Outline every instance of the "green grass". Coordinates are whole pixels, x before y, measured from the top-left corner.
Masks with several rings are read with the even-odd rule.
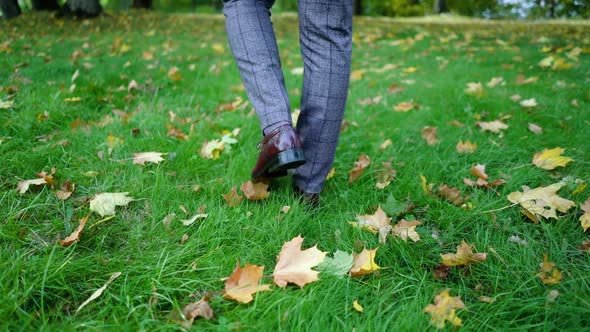
[[[237,89],[240,79],[225,37],[222,17],[154,14],[120,16],[80,22],[56,21],[40,14],[28,14],[10,22],[1,22],[0,50],[0,100],[14,99],[14,109],[0,109],[0,215],[0,325],[3,330],[169,330],[181,328],[167,319],[170,312],[189,303],[191,293],[221,290],[237,261],[263,265],[269,275],[282,244],[301,233],[306,248],[317,243],[321,251],[358,251],[379,246],[377,263],[384,268],[371,276],[338,279],[327,276],[301,290],[292,286],[258,294],[248,306],[213,296],[214,320],[196,320],[194,329],[382,331],[433,329],[423,308],[444,288],[462,299],[467,308],[458,311],[466,330],[578,330],[590,327],[590,255],[577,249],[584,239],[578,206],[556,220],[533,224],[515,207],[489,212],[510,205],[505,196],[527,184],[531,188],[548,185],[568,176],[590,182],[590,89],[590,43],[587,26],[523,24],[446,25],[429,22],[408,23],[358,19],[355,23],[354,70],[365,69],[362,80],[352,81],[345,119],[349,125],[342,133],[335,163],[336,175],[324,186],[321,209],[312,212],[293,198],[288,179],[279,181],[266,202],[243,202],[236,208],[227,207],[220,195],[247,180],[257,154],[256,144],[260,138],[259,123],[248,107],[234,112],[217,112],[219,106],[246,95]],[[377,236],[349,226],[356,214],[371,213],[391,195],[399,200],[409,199],[419,208],[413,215],[424,223],[417,229],[423,241],[415,243],[392,239],[380,246]],[[138,199],[119,209],[114,219],[87,228],[78,243],[64,249],[55,242],[70,233],[89,211],[86,199],[99,192],[122,192]],[[302,66],[293,16],[274,17],[292,107],[297,109],[302,76],[291,75],[291,69]],[[463,238],[489,259],[466,270],[454,269],[446,280],[433,279],[433,270],[441,261],[440,254],[454,251]],[[59,184],[68,179],[79,185],[73,197],[61,202],[48,187],[19,195],[15,188],[20,179],[33,179],[36,173],[56,166]],[[471,198],[473,209],[463,209],[421,191],[420,173],[431,183],[455,186]],[[222,131],[240,127],[239,143],[216,160],[203,159],[198,152],[204,140],[219,138]],[[535,151],[560,146],[576,161],[551,172],[528,165]],[[468,187],[461,182],[475,163],[486,164],[491,179],[502,177],[508,182],[496,192]],[[537,63],[549,54],[541,51],[547,45],[561,58],[575,46],[584,50],[572,69],[561,71],[540,68]],[[194,121],[189,141],[182,141],[166,135],[169,110]],[[544,285],[536,275],[545,253],[564,274],[558,285]],[[381,162],[391,160],[398,177],[384,190],[375,190],[375,177]],[[167,151],[169,159],[157,165],[136,166],[129,160],[134,152]],[[501,75],[507,84],[487,89],[481,98],[465,95],[466,82],[485,82]],[[362,153],[370,155],[373,164],[356,183],[347,184],[347,173]],[[510,128],[501,136],[479,131],[474,122],[496,120],[504,115]],[[123,274],[97,299],[76,314],[76,308],[118,270]],[[186,228],[179,220],[187,218],[180,206],[192,214],[205,205],[209,218]],[[573,195],[576,185],[567,185],[558,194],[581,204],[589,195],[589,188]],[[440,143],[430,147],[420,136],[422,127],[437,126]],[[509,99],[514,94],[536,99],[540,106],[528,111]],[[457,154],[455,147],[461,138],[479,144],[474,154]],[[70,128],[75,120],[100,122],[105,115],[114,118],[110,125]],[[407,113],[394,113],[393,105],[413,99],[421,108]],[[112,114],[113,108],[137,113],[126,123]],[[535,84],[515,85],[518,74],[539,77]],[[110,134],[123,139],[108,156],[107,138]],[[378,105],[359,105],[358,100],[379,95],[384,97]],[[178,67],[183,80],[171,81],[166,74],[172,66]],[[530,121],[545,128],[539,137],[526,129]],[[170,213],[178,214],[168,230],[159,222]],[[129,81],[135,80],[146,89],[127,93]],[[512,234],[528,241],[526,247],[507,241]],[[406,88],[399,94],[386,93],[393,82]],[[73,93],[68,91],[74,71],[81,70]],[[354,312],[351,304],[356,299],[364,306],[365,313]],[[552,289],[561,294],[553,304],[545,298]],[[477,300],[483,295],[497,299],[492,305]],[[116,38],[131,48],[120,54]],[[225,46],[221,55],[211,47],[215,42]],[[142,60],[143,51],[153,52],[154,60]],[[381,151],[379,145],[388,138],[393,145]],[[47,142],[39,141],[39,135],[55,134]],[[174,124],[188,134],[191,125]],[[284,204],[292,207],[286,215],[279,212]],[[90,226],[102,218],[91,213]],[[402,72],[406,67],[418,67],[415,73]],[[66,102],[69,97],[81,97],[81,102]],[[82,57],[72,59],[74,51],[82,51]],[[389,63],[396,68],[378,71]],[[452,119],[466,126],[451,126]],[[55,144],[66,138],[68,146]],[[431,235],[438,231],[440,243]]]

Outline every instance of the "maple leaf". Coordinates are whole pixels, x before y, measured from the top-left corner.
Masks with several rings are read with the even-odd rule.
[[[317,270],[334,276],[341,277],[347,274],[351,268],[353,264],[353,255],[349,253],[339,250],[334,253],[333,258],[329,257],[325,257],[324,261],[317,266]]]
[[[439,141],[436,136],[437,134],[438,128],[436,127],[425,126],[421,131],[421,137],[426,141],[428,145],[434,145],[438,143]]]
[[[366,168],[370,165],[371,161],[368,155],[364,154],[359,157],[359,160],[354,163],[354,167],[349,171],[349,178],[348,183],[350,184],[358,180],[363,173],[365,168]]]
[[[463,197],[458,189],[454,187],[449,187],[448,185],[444,184],[438,188],[438,195],[447,199],[448,201],[457,206],[463,206],[468,199],[468,196]]]
[[[127,196],[128,192],[121,193],[103,193],[95,195],[90,201],[90,210],[96,212],[103,217],[106,215],[115,215],[115,206],[126,206],[130,202],[134,200],[132,197]]]
[[[373,215],[357,215],[356,218],[358,223],[351,222],[352,226],[357,224],[362,228],[369,231],[374,234],[380,233],[379,239],[380,243],[384,243],[387,235],[391,229],[391,222],[392,218],[388,218],[385,212],[382,209],[380,204],[376,211]]]
[[[543,128],[533,123],[528,123],[528,129],[535,134],[537,134],[538,135],[543,133]]]
[[[468,244],[464,239],[462,242],[457,248],[457,253],[441,254],[442,260],[442,264],[449,266],[456,266],[465,265],[476,262],[484,262],[487,258],[487,253],[473,253],[472,246]]]
[[[558,147],[553,149],[545,149],[542,151],[535,154],[532,161],[537,167],[548,170],[552,170],[558,167],[564,167],[570,162],[575,161],[571,158],[562,156],[560,155],[566,150]]]
[[[589,227],[590,229],[590,197],[588,197],[584,204],[579,207],[584,211],[584,213],[580,218],[581,225],[584,231],[586,231]]]
[[[239,262],[237,262],[235,269],[225,283],[225,291],[223,297],[226,299],[234,300],[243,303],[250,303],[253,299],[253,294],[262,291],[269,291],[271,285],[267,284],[263,285],[259,285],[261,279],[263,275],[264,266],[257,266],[246,263],[245,267],[241,269]]]
[[[538,106],[538,104],[534,97],[530,99],[528,99],[520,101],[520,105],[525,108],[533,108],[537,106]]]
[[[170,68],[167,74],[168,78],[173,81],[178,81],[182,79],[182,76],[180,72],[178,67],[175,66]]]
[[[472,174],[478,178],[481,179],[486,180],[489,178],[487,174],[485,172],[485,168],[486,166],[481,164],[477,164],[477,165],[472,167],[470,170],[471,174]]]
[[[76,184],[71,182],[68,180],[61,185],[61,189],[56,191],[55,193],[59,200],[67,200],[72,195],[75,190],[76,186]]]
[[[380,268],[375,262],[375,258],[378,247],[372,250],[363,249],[363,250],[360,254],[353,253],[353,264],[350,270],[350,273],[352,277],[364,275],[372,273]]]
[[[262,182],[253,183],[252,181],[248,181],[241,184],[240,188],[248,200],[256,201],[257,200],[263,200],[269,197],[270,194],[267,189],[268,185]]]
[[[319,272],[311,269],[323,261],[327,253],[317,249],[317,245],[302,251],[301,248],[304,238],[299,235],[284,244],[278,256],[278,261],[273,272],[274,282],[280,287],[284,288],[289,283],[293,283],[302,288],[309,283],[319,280],[318,276]]]
[[[164,160],[161,156],[165,153],[155,152],[142,152],[140,153],[134,153],[133,156],[133,164],[143,165],[147,162],[158,163]]]
[[[14,106],[14,102],[13,100],[3,101],[0,98],[0,109],[6,109],[13,108]]]
[[[208,302],[209,300],[206,296],[200,300],[196,302],[192,302],[186,305],[182,310],[182,315],[185,320],[177,320],[177,322],[185,328],[190,329],[195,319],[199,317],[202,317],[208,320],[213,317],[213,311]]]
[[[237,193],[237,190],[235,186],[233,186],[230,192],[226,194],[222,194],[222,196],[226,202],[227,205],[234,208],[238,206],[241,202],[243,200],[243,196]]]
[[[503,78],[501,77],[493,77],[487,84],[486,82],[486,86],[492,88],[500,84],[501,84],[505,83]]]
[[[473,143],[468,140],[467,139],[464,143],[462,140],[460,140],[456,147],[457,152],[460,153],[473,153],[477,148],[477,144],[475,143]]]
[[[391,163],[392,162],[383,162],[381,163],[383,168],[378,172],[377,177],[376,188],[379,189],[383,189],[386,187],[393,181],[397,174],[396,170],[392,168]]]
[[[402,240],[407,241],[408,238],[415,242],[420,241],[420,237],[415,229],[419,224],[420,226],[421,222],[417,220],[411,221],[406,221],[405,219],[401,219],[397,224],[393,226],[392,231],[393,234],[401,238]]]
[[[487,181],[489,177],[485,172],[485,165],[477,164],[476,166],[472,167],[470,171],[472,175],[477,176],[477,181],[475,182],[469,179],[465,178],[463,180],[466,185],[473,186],[485,187],[490,188],[504,184],[506,182],[503,180],[497,180],[490,182]]]
[[[487,122],[483,122],[479,121],[475,124],[480,127],[483,131],[489,131],[493,133],[501,133],[501,130],[506,130],[509,126],[499,120],[494,120],[496,121]]]
[[[465,306],[459,297],[450,297],[449,290],[445,290],[435,296],[434,304],[430,304],[425,308],[424,312],[429,313],[431,316],[430,323],[441,329],[445,327],[445,321],[449,321],[454,326],[462,326],[462,321],[456,314],[456,309],[463,309]]]
[[[222,141],[217,139],[214,139],[210,141],[205,140],[200,151],[202,157],[209,159],[218,159],[221,153],[224,149],[225,145]]]
[[[464,91],[466,94],[475,96],[480,97],[484,95],[485,91],[482,84],[479,82],[469,82],[468,84],[467,82],[467,87]]]
[[[523,187],[523,192],[513,192],[508,195],[507,198],[511,203],[519,204],[524,208],[523,212],[535,223],[539,222],[540,217],[557,219],[556,211],[565,212],[576,204],[572,201],[559,197],[557,193],[565,184],[561,182],[544,187],[539,187],[534,189],[530,189],[527,187]]]
[[[537,275],[541,280],[544,284],[556,284],[560,282],[562,278],[562,274],[555,266],[555,262],[548,262],[548,256],[544,255],[543,263],[540,264],[540,270]]]
[[[416,104],[415,103],[410,101],[411,102],[401,102],[393,107],[395,112],[407,112],[416,108]]]
[[[89,216],[86,216],[80,220],[78,227],[68,236],[63,240],[59,239],[58,238],[58,243],[63,247],[67,247],[75,242],[79,241],[79,238],[89,218]]]

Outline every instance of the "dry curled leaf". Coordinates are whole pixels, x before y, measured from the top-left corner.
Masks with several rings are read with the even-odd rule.
[[[350,270],[350,273],[352,277],[364,275],[372,273],[380,268],[375,262],[376,253],[378,249],[378,247],[372,250],[364,249],[360,254],[353,253],[353,264]]]
[[[224,199],[227,205],[234,208],[238,206],[241,202],[243,200],[243,196],[238,193],[237,194],[237,190],[235,186],[233,186],[230,192],[226,194],[221,194]]]
[[[364,154],[359,157],[359,160],[354,163],[354,167],[349,171],[349,178],[348,183],[350,184],[358,180],[363,173],[365,168],[366,168],[370,165],[371,161],[368,155]]]
[[[457,152],[460,153],[474,153],[477,148],[477,144],[475,143],[473,143],[468,140],[467,139],[464,143],[462,140],[460,140],[456,147]]]
[[[318,276],[319,272],[311,269],[323,261],[327,253],[318,250],[316,245],[305,250],[300,250],[304,239],[300,236],[298,236],[284,244],[278,256],[278,261],[273,272],[274,282],[280,287],[284,288],[289,283],[293,283],[302,288],[309,283],[319,280]]]
[[[506,130],[509,126],[499,120],[494,120],[496,121],[487,122],[483,122],[479,121],[475,124],[480,127],[483,131],[489,131],[493,133],[501,133],[501,130]]]
[[[543,133],[543,128],[533,123],[528,123],[528,129],[535,134],[537,134],[538,135]]]
[[[223,149],[224,151],[225,145],[222,141],[217,139],[214,139],[210,141],[205,140],[200,151],[201,156],[204,158],[211,159],[218,159]]]
[[[353,308],[354,309],[358,312],[362,313],[363,311],[364,313],[364,308],[359,304],[358,300],[354,300],[352,304]]]
[[[56,196],[61,200],[67,200],[74,193],[76,186],[76,184],[71,182],[68,180],[61,185],[61,189],[55,191]]]
[[[89,216],[86,216],[80,220],[78,227],[67,237],[64,240],[58,239],[58,243],[63,247],[67,247],[75,242],[79,241],[79,238],[89,218]]]
[[[548,256],[544,255],[543,263],[540,264],[540,270],[537,275],[541,280],[544,284],[556,284],[560,282],[562,278],[562,274],[555,266],[555,262],[548,262]]]
[[[586,231],[589,227],[590,229],[590,197],[588,197],[584,204],[583,203],[580,207],[584,213],[580,218],[581,225],[584,231]]]
[[[453,326],[462,326],[462,321],[456,314],[456,309],[463,309],[465,306],[459,297],[450,297],[449,290],[445,290],[435,296],[434,303],[427,306],[424,311],[431,315],[430,323],[440,329],[444,328],[447,319]]]
[[[248,303],[252,301],[255,293],[262,291],[270,291],[270,284],[260,285],[259,283],[263,276],[264,266],[251,265],[247,263],[242,269],[238,261],[235,268],[230,277],[225,282],[225,291],[223,297],[226,299],[234,300],[243,303]]]
[[[437,138],[437,133],[438,129],[439,128],[435,127],[426,126],[422,128],[421,133],[421,137],[426,141],[428,145],[434,145],[440,142]]]
[[[196,302],[192,302],[188,304],[182,309],[182,314],[185,320],[177,320],[180,325],[189,330],[193,324],[194,320],[200,317],[208,320],[212,318],[214,313],[208,302],[209,300],[206,296],[200,300]]]
[[[473,253],[473,247],[463,240],[462,239],[462,243],[457,247],[457,253],[441,254],[442,259],[442,263],[447,266],[454,266],[465,265],[476,262],[484,262],[487,258],[487,253]]]
[[[133,164],[143,165],[147,162],[155,163],[157,164],[164,160],[161,156],[165,153],[155,152],[143,152],[139,153],[134,153],[133,156]]]
[[[469,82],[468,84],[467,82],[467,87],[464,91],[466,94],[475,96],[480,97],[484,95],[485,91],[482,84],[479,82]]]
[[[128,191],[123,193],[103,193],[95,195],[90,201],[90,210],[96,212],[103,217],[106,215],[110,216],[115,214],[115,206],[126,206],[130,202],[134,200],[132,197],[128,197]]]
[[[377,173],[377,177],[376,188],[379,189],[383,189],[386,187],[393,181],[397,174],[396,170],[392,168],[391,163],[392,162],[382,162],[382,169]]]
[[[77,308],[76,313],[78,312],[89,303],[99,297],[113,281],[121,275],[121,272],[116,272],[110,275],[110,277],[104,285],[98,289],[85,301]]]
[[[248,200],[254,201],[259,200],[263,200],[269,197],[270,193],[267,191],[268,185],[262,182],[253,183],[252,181],[247,181],[242,184],[240,188]]]
[[[532,161],[537,167],[548,170],[552,170],[558,167],[564,167],[570,162],[575,161],[571,158],[560,155],[566,150],[558,147],[553,149],[545,149],[542,151],[535,154]]]
[[[552,218],[557,219],[557,211],[562,212],[567,212],[571,207],[576,206],[574,202],[558,196],[557,193],[565,184],[561,182],[544,187],[539,187],[534,189],[530,189],[527,187],[523,187],[523,192],[514,192],[509,194],[507,198],[510,202],[521,205],[525,214],[535,223],[539,222],[541,218]]]
[[[24,194],[28,190],[31,185],[43,185],[47,184],[47,181],[43,178],[37,178],[35,179],[26,180],[20,181],[17,185],[17,189],[20,194]]]
[[[463,197],[461,193],[458,188],[452,187],[447,186],[449,185],[444,184],[438,187],[438,195],[446,199],[453,204],[457,206],[463,206],[468,199],[468,196]]]

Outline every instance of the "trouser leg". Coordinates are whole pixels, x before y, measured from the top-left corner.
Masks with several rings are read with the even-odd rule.
[[[226,0],[224,3],[223,12],[226,18],[226,28],[230,46],[239,69],[242,80],[249,98],[258,115],[263,131],[267,133],[282,124],[291,123],[290,106],[281,66],[276,40],[270,17],[270,10],[275,0]]]
[[[294,178],[296,187],[308,193],[319,193],[332,166],[344,113],[348,91],[350,70],[352,43],[352,0],[299,0],[298,4],[301,51],[304,63],[304,75],[301,104],[301,110],[296,129],[302,141],[306,163],[295,171]]]

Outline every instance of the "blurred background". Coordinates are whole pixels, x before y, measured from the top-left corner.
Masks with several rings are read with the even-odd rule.
[[[356,15],[399,17],[445,14],[494,19],[534,19],[561,18],[577,18],[586,19],[590,17],[590,0],[475,0],[471,1],[461,0],[355,0],[354,6]],[[75,16],[95,16],[104,10],[113,12],[137,8],[170,12],[205,13],[220,13],[222,6],[222,0],[66,0],[0,0],[0,7],[3,18],[11,18],[19,15],[23,12],[34,10],[63,10],[80,14]],[[273,8],[273,12],[284,12],[297,11],[297,0],[277,0]]]

